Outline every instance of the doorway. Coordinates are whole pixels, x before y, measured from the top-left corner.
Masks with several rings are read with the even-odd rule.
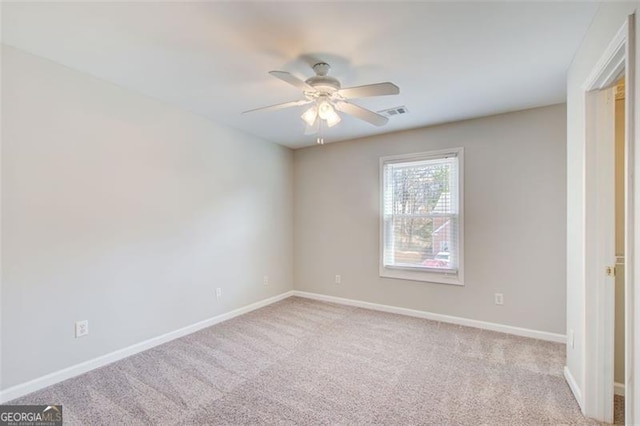
[[[614,310],[615,314],[614,325],[614,386],[613,390],[614,398],[613,405],[614,409],[613,420],[616,425],[624,425],[625,361],[625,245],[625,166],[626,159],[625,154],[625,81],[623,76],[616,83],[613,89],[614,115],[614,175],[615,197],[615,255],[616,259],[614,273]]]
[[[634,336],[638,319],[633,306],[637,305],[634,278],[634,270],[638,260],[634,250],[636,244],[634,190],[635,185],[634,166],[636,161],[635,146],[635,16],[631,14],[605,51],[584,85],[586,121],[585,136],[585,289],[584,368],[583,375],[584,391],[582,408],[585,415],[610,424],[614,421],[614,401],[618,401],[618,415],[621,410],[621,398],[614,398],[614,393],[624,393],[624,424],[638,424],[640,417],[635,408],[639,406],[635,383],[639,364],[636,345],[640,343]],[[618,113],[622,116],[616,121],[616,101],[620,101]],[[615,98],[619,89],[623,94]]]

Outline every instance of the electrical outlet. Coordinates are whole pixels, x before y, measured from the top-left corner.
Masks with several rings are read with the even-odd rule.
[[[269,277],[265,275],[263,278],[263,285],[269,285]]]
[[[88,324],[88,320],[83,320],[79,321],[76,321],[75,326],[75,337],[78,338],[83,336],[88,335],[89,331]]]
[[[220,288],[216,288],[216,298],[219,299],[222,295],[222,289]]]
[[[496,306],[497,305],[503,305],[504,303],[504,297],[502,293],[495,293],[494,297]]]
[[[341,275],[335,275],[335,284],[341,284]]]

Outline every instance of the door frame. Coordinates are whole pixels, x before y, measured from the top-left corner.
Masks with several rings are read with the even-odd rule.
[[[585,161],[584,166],[585,188],[585,309],[583,389],[583,413],[589,417],[608,422],[613,422],[613,411],[614,303],[615,277],[606,276],[606,266],[614,266],[616,262],[614,246],[614,176],[613,153],[614,139],[612,105],[607,105],[607,96],[613,96],[612,89],[608,93],[602,89],[612,86],[624,72],[625,78],[625,237],[625,375],[625,391],[626,399],[625,420],[627,424],[635,424],[640,418],[637,412],[638,402],[635,386],[635,373],[640,365],[634,354],[640,353],[637,347],[640,341],[635,335],[636,326],[640,316],[634,316],[634,306],[640,306],[635,289],[634,278],[635,265],[640,261],[634,250],[638,238],[634,227],[636,215],[634,199],[635,190],[636,138],[635,132],[636,112],[634,108],[635,94],[635,14],[631,14],[608,46],[583,85],[585,108]]]

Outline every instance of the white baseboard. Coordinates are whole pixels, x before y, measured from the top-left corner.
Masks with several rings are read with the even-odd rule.
[[[294,291],[289,291],[279,295],[265,299],[243,307],[216,316],[182,328],[107,354],[58,371],[46,375],[30,381],[0,391],[0,403],[4,403],[60,382],[114,362],[157,346],[219,323],[285,299],[293,295]]]
[[[614,382],[614,394],[617,395],[624,396],[625,394],[625,384],[616,382]]]
[[[369,309],[432,320],[494,331],[542,340],[560,343],[566,343],[566,335],[535,330],[482,321],[416,310],[349,299],[315,293],[293,290],[294,295],[305,298],[335,303]]]
[[[9,388],[0,392],[0,403],[4,403],[60,382],[157,346],[219,323],[290,297],[294,296],[358,307],[443,322],[500,332],[554,342],[565,343],[566,339],[564,335],[463,318],[367,302],[294,290],[260,301],[156,337],[110,353]],[[581,405],[581,397],[577,387],[572,386],[573,378],[565,367],[565,376],[578,400]]]
[[[582,394],[580,389],[575,379],[566,365],[564,368],[564,376],[574,396],[580,407],[582,412],[584,412],[582,400]]]

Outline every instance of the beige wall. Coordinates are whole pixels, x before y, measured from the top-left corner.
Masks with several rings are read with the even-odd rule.
[[[2,389],[6,388],[292,289],[292,151],[216,125],[207,120],[9,47],[2,48]],[[90,320],[90,335],[74,339],[74,321],[83,319]],[[215,299],[215,287],[223,288],[222,299]],[[263,286],[263,275],[270,276],[270,285]]]
[[[295,249],[294,278],[296,289],[330,295],[564,334],[565,316],[566,156],[565,105],[547,107],[409,131],[297,150],[294,154],[294,226]],[[465,286],[458,286],[383,278],[378,276],[379,246],[379,157],[463,146],[465,150],[465,234]],[[494,305],[495,292],[504,293],[504,306]],[[334,284],[335,274],[342,275],[342,284]]]

